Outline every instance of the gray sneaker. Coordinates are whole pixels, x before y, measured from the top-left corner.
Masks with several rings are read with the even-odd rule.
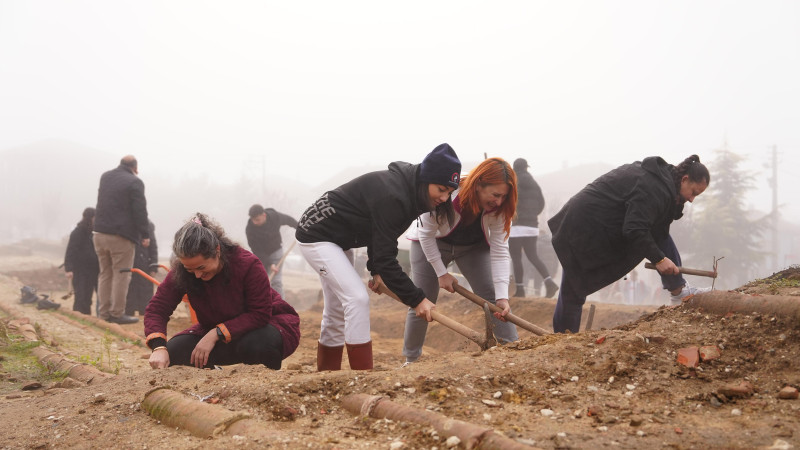
[[[688,283],[686,283],[678,294],[671,295],[671,301],[674,303],[680,303],[685,299],[691,296],[711,291],[711,287],[705,288],[699,288],[691,286]]]

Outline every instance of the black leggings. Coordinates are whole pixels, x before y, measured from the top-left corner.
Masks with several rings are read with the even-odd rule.
[[[280,331],[271,324],[251,331],[230,343],[218,342],[210,353],[206,367],[211,369],[215,365],[228,365],[240,363],[249,364],[262,364],[271,369],[279,370],[281,366],[283,349],[282,337]],[[185,334],[171,338],[167,344],[170,360],[170,365],[191,365],[190,361],[193,350],[203,336],[191,334]]]
[[[75,271],[72,282],[74,293],[74,299],[73,310],[87,315],[91,315],[92,295],[97,291],[98,279],[97,273],[87,273]]]
[[[542,278],[546,278],[550,276],[548,269],[538,256],[537,249],[537,236],[527,236],[525,237],[515,237],[509,239],[509,250],[512,260],[514,275],[514,279],[517,284],[522,284],[524,272],[522,257],[522,250],[524,250],[528,259],[542,276]]]

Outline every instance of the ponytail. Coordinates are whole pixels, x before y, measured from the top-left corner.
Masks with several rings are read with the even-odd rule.
[[[688,175],[690,181],[697,183],[703,182],[708,186],[710,183],[710,174],[706,166],[701,163],[698,155],[691,155],[678,165],[673,167],[672,173],[674,182],[677,189],[680,190],[681,181],[684,175]]]

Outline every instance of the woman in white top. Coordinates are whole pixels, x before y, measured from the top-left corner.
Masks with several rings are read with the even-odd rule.
[[[495,336],[499,342],[512,342],[518,340],[516,327],[504,319],[510,311],[508,297],[511,261],[508,246],[508,237],[517,202],[517,178],[510,165],[502,158],[490,158],[485,160],[462,179],[453,201],[454,217],[446,217],[432,213],[425,213],[419,216],[418,225],[409,232],[408,238],[412,240],[410,252],[412,279],[430,301],[435,302],[438,297],[439,287],[453,293],[456,277],[447,272],[447,265],[454,261],[476,294],[503,309],[503,313],[495,313],[493,319]],[[409,308],[405,326],[403,354],[408,362],[414,362],[420,357],[427,329],[427,321]]]

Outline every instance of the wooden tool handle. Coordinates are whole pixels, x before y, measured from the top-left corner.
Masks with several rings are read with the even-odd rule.
[[[455,291],[482,308],[486,304],[492,312],[502,312],[502,309],[484,299],[465,288],[457,284],[454,284]],[[551,334],[550,332],[531,323],[511,313],[509,313],[504,317],[510,322],[533,333],[541,336]]]
[[[717,278],[717,272],[711,271],[707,271],[682,267],[678,267],[681,274],[701,276],[713,278]],[[645,264],[645,268],[650,269],[657,270],[654,264],[647,262]]]
[[[440,313],[433,309],[431,312],[431,318],[454,331],[460,334],[484,348],[485,342],[485,338],[478,332]],[[382,283],[378,291],[402,303],[399,297]]]

